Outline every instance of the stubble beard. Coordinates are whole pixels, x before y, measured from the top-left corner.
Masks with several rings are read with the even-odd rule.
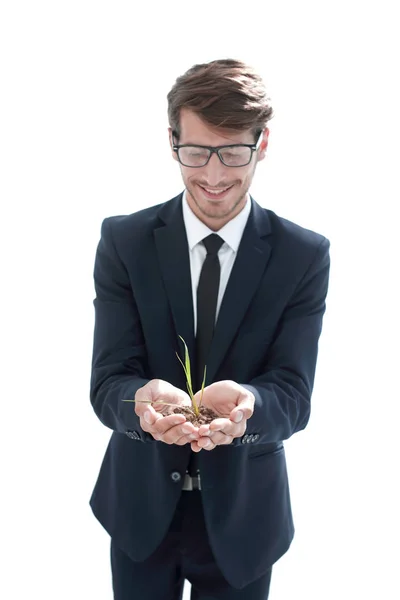
[[[249,189],[250,185],[246,186],[241,192],[238,198],[234,203],[223,210],[221,210],[217,203],[214,210],[211,206],[209,210],[207,210],[207,206],[200,202],[196,199],[196,195],[193,191],[191,186],[186,185],[187,192],[188,192],[200,213],[209,219],[220,220],[225,219],[235,212],[237,208],[241,203],[245,197]]]
[[[236,180],[230,185],[242,184],[238,198],[233,204],[222,211],[220,207],[216,204],[214,209],[207,210],[207,204],[198,202],[196,198],[196,194],[193,189],[195,185],[199,185],[195,182],[190,186],[184,179],[184,183],[188,193],[191,197],[200,214],[209,219],[214,220],[217,222],[222,220],[226,221],[228,217],[234,213],[249,191],[252,182],[255,174],[257,163],[255,162],[252,171],[242,180]]]

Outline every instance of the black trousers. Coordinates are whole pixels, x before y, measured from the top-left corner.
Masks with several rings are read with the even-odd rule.
[[[162,543],[150,557],[142,562],[134,562],[111,541],[111,563],[114,600],[181,600],[185,578],[191,583],[191,600],[268,600],[271,575],[271,569],[261,578],[240,590],[234,588],[225,580],[216,563],[210,547],[204,521],[200,491],[183,492],[169,530]]]

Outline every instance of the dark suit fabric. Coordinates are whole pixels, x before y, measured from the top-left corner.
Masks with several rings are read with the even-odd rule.
[[[227,446],[220,446],[209,452],[202,450],[198,456],[202,479],[202,499],[210,544],[221,571],[232,586],[241,588],[263,575],[289,548],[294,532],[283,441],[306,427],[310,414],[310,403],[329,276],[329,241],[322,236],[292,223],[263,208],[252,199],[252,207],[222,303],[207,365],[207,383],[230,379],[248,388],[256,397],[254,414],[248,422],[246,435]],[[190,457],[190,446],[169,445],[156,441],[141,429],[133,404],[121,400],[135,397],[136,391],[151,379],[160,378],[186,391],[184,372],[176,356],[182,349],[178,335],[184,338],[192,356],[194,351],[193,311],[188,244],[182,218],[182,194],[167,202],[127,216],[110,217],[104,220],[95,261],[95,321],[91,392],[92,405],[100,421],[113,431],[90,502],[94,514],[120,548],[136,561],[144,560],[157,548],[167,531],[180,497],[183,478]]]
[[[191,600],[268,600],[272,568],[268,570],[263,576],[241,589],[234,588],[229,585],[217,565],[208,539],[202,507],[201,492],[183,492],[180,499],[167,535],[152,555],[143,562],[133,562],[111,539],[111,559],[113,579],[114,600],[181,600],[185,579],[191,582]]]

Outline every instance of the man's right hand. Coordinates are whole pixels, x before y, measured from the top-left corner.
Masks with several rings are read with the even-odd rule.
[[[167,414],[172,412],[173,407],[156,402],[160,401],[181,406],[191,406],[191,401],[188,394],[165,381],[158,379],[154,379],[138,390],[135,396],[135,411],[140,419],[140,425],[143,430],[151,434],[155,440],[170,444],[184,445],[198,439],[198,429],[186,420],[185,416],[181,414]]]

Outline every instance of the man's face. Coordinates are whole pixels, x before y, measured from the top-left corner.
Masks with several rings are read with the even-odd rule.
[[[213,153],[207,165],[199,168],[187,167],[179,163],[184,183],[188,193],[187,198],[189,205],[198,218],[214,231],[218,230],[241,211],[246,201],[246,195],[250,187],[258,161],[262,160],[265,156],[269,131],[265,128],[262,141],[258,151],[253,153],[251,162],[247,166],[237,167],[227,167],[220,160],[217,154]],[[181,134],[179,140],[173,140],[180,145],[187,144],[210,146],[220,146],[234,144],[255,144],[254,135],[249,131],[230,133],[212,127],[202,121],[199,116],[187,109],[182,109],[180,117]],[[178,160],[176,152],[172,151],[173,157]],[[170,141],[172,146],[172,133],[170,128]]]

